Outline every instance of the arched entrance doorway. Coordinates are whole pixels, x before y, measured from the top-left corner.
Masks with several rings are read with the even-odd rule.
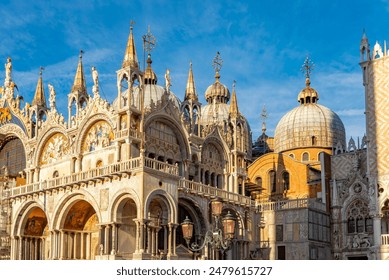
[[[16,245],[18,247],[16,251],[19,255],[16,259],[27,260],[41,260],[46,259],[49,250],[46,246],[46,239],[48,235],[48,224],[46,215],[42,209],[38,207],[34,207],[29,210],[23,223],[20,236],[16,237],[17,240]]]
[[[132,255],[136,250],[136,237],[137,229],[135,221],[134,221],[137,217],[137,208],[135,202],[130,198],[125,198],[120,201],[117,210],[117,215],[116,222],[114,226],[117,230],[117,242],[115,242],[116,235],[113,233],[113,241],[112,243],[114,247],[113,249],[117,250],[117,255],[122,257],[124,259],[132,259]]]
[[[166,259],[176,255],[176,249],[175,245],[176,235],[176,229],[177,225],[173,223],[173,215],[171,205],[166,197],[168,194],[161,192],[151,196],[147,205],[147,210],[146,214],[147,218],[147,222],[145,230],[145,236],[144,243],[145,253],[150,255],[150,259]]]
[[[93,207],[88,202],[81,200],[72,204],[65,216],[63,223],[63,227],[61,231],[61,238],[60,259],[94,259],[97,254],[99,254],[99,236],[98,220],[97,215]]]

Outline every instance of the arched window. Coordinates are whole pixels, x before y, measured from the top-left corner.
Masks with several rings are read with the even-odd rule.
[[[383,207],[381,209],[382,216],[381,221],[381,233],[384,234],[389,234],[389,200],[386,200]]]
[[[262,178],[261,177],[257,177],[255,180],[255,182],[258,186],[259,188],[259,192],[262,192]]]
[[[102,160],[98,160],[96,163],[96,168],[102,167],[103,165],[103,164]]]
[[[317,145],[317,138],[314,136],[312,136],[311,139],[311,144],[312,146]]]
[[[347,225],[348,233],[369,233],[373,232],[373,223],[372,219],[369,215],[368,204],[360,200],[355,200],[349,207],[347,213],[347,219],[348,227]]]
[[[276,192],[276,172],[274,170],[270,170],[272,171],[269,171],[269,185],[271,189],[271,192]]]
[[[309,161],[309,154],[306,152],[305,151],[302,155],[302,161]]]
[[[19,172],[23,171],[26,167],[26,157],[24,147],[22,141],[18,138],[11,138],[1,146],[0,155],[0,174],[3,175],[7,172],[9,176],[18,176]]]
[[[53,178],[55,178],[59,177],[59,172],[58,171],[54,171],[53,176]]]
[[[294,159],[295,158],[294,154],[289,154],[290,157]]]
[[[282,176],[283,190],[286,191],[290,189],[290,177],[289,172],[285,171],[286,172],[283,172]]]

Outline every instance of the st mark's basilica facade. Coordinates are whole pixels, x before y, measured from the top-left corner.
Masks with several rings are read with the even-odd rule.
[[[205,91],[206,105],[200,104],[191,63],[188,68],[187,84],[182,101],[171,90],[169,71],[165,73],[164,86],[158,85],[150,53],[153,36],[148,32],[144,44],[148,53],[145,70],[140,68],[131,27],[122,65],[117,71],[117,91],[112,104],[100,96],[98,72],[92,67],[93,86],[91,92],[87,90],[81,51],[75,74],[74,82],[68,95],[68,113],[65,117],[56,106],[56,92],[54,86],[45,83],[40,72],[32,104],[23,102],[12,76],[12,59],[8,57],[5,67],[5,79],[0,102],[0,202],[0,258],[13,260],[92,259],[108,260],[123,259],[378,259],[389,258],[389,170],[387,124],[389,117],[389,104],[385,101],[389,82],[388,52],[377,43],[371,51],[366,35],[361,40],[361,81],[365,85],[366,105],[366,134],[361,141],[346,140],[344,124],[336,113],[318,103],[319,94],[310,84],[310,60],[305,61],[306,78],[305,87],[296,95],[299,105],[283,116],[276,127],[274,137],[267,136],[265,123],[262,135],[252,144],[250,125],[239,109],[234,84],[231,90],[221,82],[221,58],[218,52],[214,60],[215,80]]]

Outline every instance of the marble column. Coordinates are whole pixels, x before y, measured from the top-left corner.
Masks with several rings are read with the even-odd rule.
[[[111,225],[106,225],[105,228],[105,235],[104,250],[104,254],[107,255],[110,253],[109,246],[110,248],[109,240],[110,242],[110,229]]]
[[[172,254],[172,249],[171,251],[172,247],[172,224],[168,224],[168,250],[167,255],[169,258]]]
[[[34,241],[34,260],[38,260],[39,259],[38,257],[39,249],[38,245],[39,246],[38,238],[34,238],[33,243]]]
[[[99,232],[98,247],[99,248],[97,253],[96,251],[97,256],[98,255],[100,255],[100,246],[103,245],[104,245],[104,227],[103,225],[99,225],[98,228],[99,228]]]
[[[153,256],[157,255],[154,253],[156,253],[155,248],[155,238],[156,240],[155,231],[156,231],[155,227],[152,227],[151,230],[151,249],[150,251],[152,252],[150,252],[152,255]]]
[[[78,247],[77,245],[78,243],[78,232],[74,232],[73,247],[73,259],[75,259],[75,261],[78,257],[78,251],[77,253],[78,249],[77,251]]]
[[[152,227],[148,226],[147,231],[147,244],[146,251],[147,253],[151,253],[151,238],[152,240],[151,232],[151,228]]]
[[[167,254],[168,246],[168,236],[169,238],[168,231],[168,227],[167,225],[163,225],[164,235],[164,252],[165,256]]]
[[[60,259],[64,259],[65,257],[65,245],[66,241],[65,243],[66,234],[62,229],[60,232],[61,239],[60,252]]]
[[[87,260],[91,259],[91,235],[92,235],[91,233],[87,233],[86,240],[86,259],[89,259]]]
[[[116,251],[117,245],[116,246],[117,240],[117,226],[114,222],[112,225],[112,243],[111,248],[112,246],[111,255],[116,255]]]
[[[373,220],[374,240],[374,246],[381,246],[381,215],[378,214],[373,216]]]
[[[176,224],[174,225],[173,226],[173,238],[172,242],[173,250],[173,255],[176,256],[176,230],[178,225]]]

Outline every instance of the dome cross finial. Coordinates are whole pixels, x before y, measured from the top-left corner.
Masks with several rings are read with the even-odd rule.
[[[151,52],[155,47],[156,43],[156,39],[154,35],[150,32],[150,26],[148,26],[148,32],[144,35],[143,36],[143,47],[145,51],[149,54],[151,53]]]
[[[221,58],[220,53],[218,50],[214,59],[213,58],[213,62],[212,66],[214,69],[216,73],[215,76],[216,79],[220,78],[220,76],[219,71],[220,71],[222,67],[223,61]]]
[[[301,70],[304,74],[307,79],[311,78],[310,77],[310,75],[315,66],[311,59],[310,60],[309,55],[307,55],[303,65],[302,64]]]

